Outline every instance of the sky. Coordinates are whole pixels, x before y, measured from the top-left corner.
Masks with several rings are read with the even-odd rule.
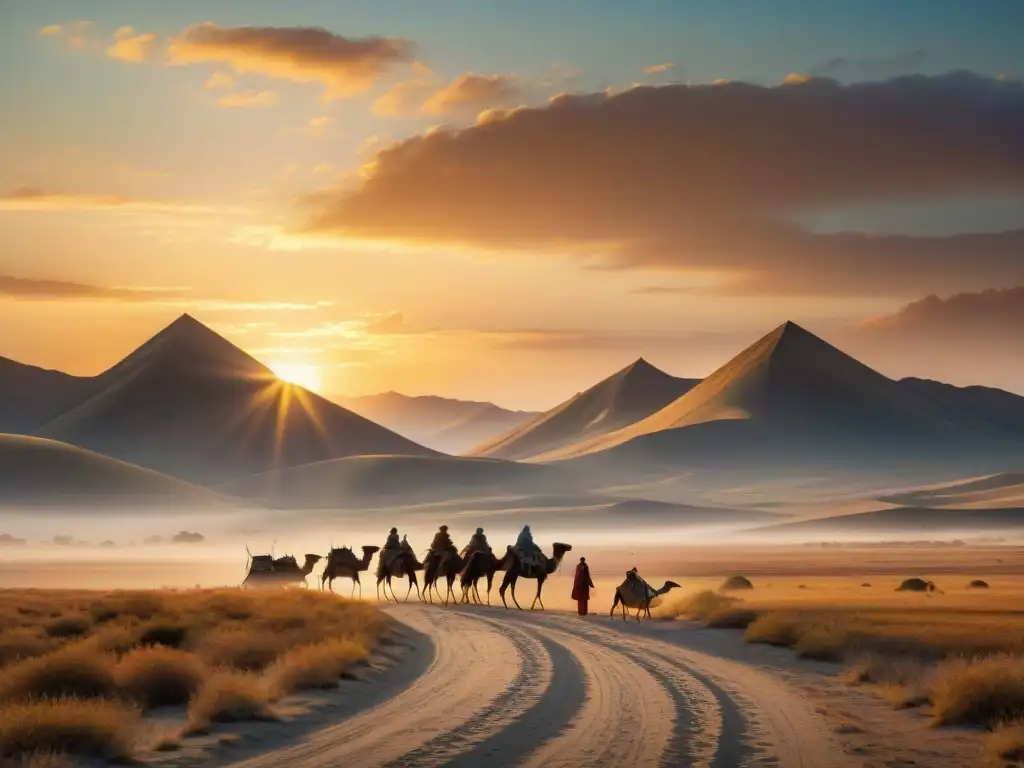
[[[792,319],[892,376],[915,375],[1024,391],[1024,190],[1024,2],[939,0],[799,2],[499,2],[462,0],[174,2],[0,1],[0,356],[81,375],[99,373],[186,311],[277,370],[330,396],[393,391],[489,400],[514,408],[545,409],[642,356],[676,375],[703,376],[777,324]]]

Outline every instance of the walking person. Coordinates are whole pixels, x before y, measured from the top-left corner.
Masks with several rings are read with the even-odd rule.
[[[590,594],[590,590],[595,588],[591,578],[589,568],[584,557],[581,557],[575,571],[574,580],[571,596],[578,604],[578,615],[583,616],[588,615],[588,605]]]

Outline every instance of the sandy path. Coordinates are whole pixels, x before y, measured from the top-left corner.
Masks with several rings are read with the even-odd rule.
[[[420,657],[405,678],[389,680],[390,698],[369,702],[358,712],[297,742],[285,744],[235,765],[257,768],[344,766],[585,766],[650,766],[824,768],[865,765],[844,752],[814,705],[776,675],[747,664],[688,646],[676,635],[663,640],[647,625],[609,623],[608,618],[470,608],[444,608],[409,604],[387,609],[421,639]]]

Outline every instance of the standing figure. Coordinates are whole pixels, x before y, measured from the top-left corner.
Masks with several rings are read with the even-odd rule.
[[[574,580],[571,596],[578,604],[578,615],[583,616],[588,615],[588,606],[590,594],[590,590],[595,588],[591,578],[589,568],[584,557],[581,557],[575,571]]]

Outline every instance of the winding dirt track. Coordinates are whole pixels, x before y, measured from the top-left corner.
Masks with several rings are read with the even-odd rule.
[[[742,765],[787,768],[842,768],[859,764],[845,755],[812,705],[767,671],[688,647],[678,634],[668,643],[637,624],[610,623],[607,618],[485,609],[432,607],[408,604],[387,610],[410,629],[420,661],[405,680],[395,682],[385,699],[294,744],[287,745],[242,763],[248,768],[279,768],[283,766],[488,766],[685,766],[723,768]]]

